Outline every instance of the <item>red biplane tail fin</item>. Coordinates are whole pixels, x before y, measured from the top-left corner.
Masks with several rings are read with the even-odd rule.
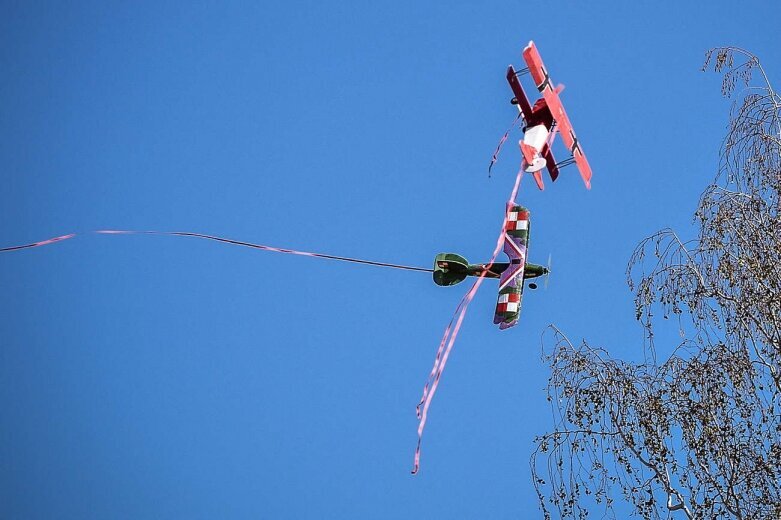
[[[543,191],[544,189],[544,184],[543,182],[541,170],[532,173],[535,182],[540,190]]]

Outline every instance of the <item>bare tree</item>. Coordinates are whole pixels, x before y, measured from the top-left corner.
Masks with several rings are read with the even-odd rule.
[[[531,462],[535,485],[545,517],[584,518],[598,511],[595,516],[612,518],[630,511],[640,518],[737,519],[781,518],[781,216],[781,98],[774,92],[757,57],[741,49],[732,47],[710,50],[703,65],[723,74],[722,94],[735,99],[716,180],[702,195],[694,217],[698,238],[684,242],[672,229],[664,229],[638,244],[627,269],[628,284],[635,296],[637,316],[647,334],[645,363],[631,363],[612,358],[605,350],[584,343],[576,346],[556,327],[542,343],[550,348],[542,356],[552,369],[547,392],[556,421],[552,431],[536,438],[537,446]],[[654,331],[659,317],[676,319],[682,336],[667,359],[657,363]]]

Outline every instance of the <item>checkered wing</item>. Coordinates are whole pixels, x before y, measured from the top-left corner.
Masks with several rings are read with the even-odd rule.
[[[493,323],[499,324],[500,329],[506,329],[516,324],[520,313],[522,296],[524,284],[524,271],[526,260],[530,228],[529,211],[522,206],[512,205],[508,207],[507,222],[505,230],[504,251],[509,259],[509,266],[501,275],[499,285],[499,294]]]

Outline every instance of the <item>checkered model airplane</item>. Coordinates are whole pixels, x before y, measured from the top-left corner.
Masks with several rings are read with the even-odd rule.
[[[522,53],[528,67],[517,72],[511,64],[508,68],[506,76],[514,95],[512,101],[518,108],[524,120],[524,137],[519,143],[523,157],[523,166],[526,172],[532,173],[540,190],[544,189],[541,170],[546,167],[553,182],[557,179],[561,167],[575,163],[585,184],[589,190],[592,174],[591,169],[560,99],[559,95],[565,87],[561,84],[555,87],[534,43],[531,40]],[[541,96],[532,107],[521,85],[519,77],[529,72]],[[550,148],[558,131],[565,145],[572,156],[557,164]]]
[[[528,263],[526,259],[529,245],[530,229],[529,210],[522,206],[513,204],[508,204],[503,248],[509,259],[508,263],[471,264],[462,256],[451,253],[442,253],[437,255],[434,262],[433,280],[436,284],[442,286],[454,285],[462,281],[468,276],[484,276],[490,278],[499,278],[499,292],[494,321],[502,330],[511,327],[517,323],[521,308],[521,301],[525,280],[549,274],[549,267]],[[534,289],[538,286],[532,282],[529,287]]]

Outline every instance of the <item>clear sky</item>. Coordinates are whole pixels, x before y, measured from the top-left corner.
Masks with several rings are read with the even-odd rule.
[[[85,235],[53,246],[0,255],[0,518],[42,518],[534,518],[538,515],[528,467],[534,437],[552,424],[544,393],[548,373],[540,360],[541,333],[553,322],[575,341],[585,338],[631,360],[641,357],[642,335],[625,281],[624,268],[637,241],[666,225],[688,233],[698,194],[715,173],[730,102],[719,97],[719,76],[699,72],[706,49],[736,44],[758,53],[775,82],[781,81],[780,3],[771,0],[738,2],[284,2],[3,2],[0,10],[0,247],[102,228],[196,231],[281,246],[429,267],[437,252],[457,251],[475,262],[488,259],[520,156],[513,135],[489,180],[485,170],[497,141],[515,115],[503,72],[530,39],[535,40],[554,80],[567,84],[562,98],[594,170],[593,189],[587,193],[573,168],[542,193],[526,178],[518,200],[532,210],[531,260],[544,264],[551,253],[554,271],[547,290],[526,291],[520,325],[500,333],[492,323],[495,282],[486,282],[472,305],[430,412],[419,476],[410,475],[417,425],[414,410],[441,335],[467,285],[440,289],[427,275],[260,252],[187,238]]]

